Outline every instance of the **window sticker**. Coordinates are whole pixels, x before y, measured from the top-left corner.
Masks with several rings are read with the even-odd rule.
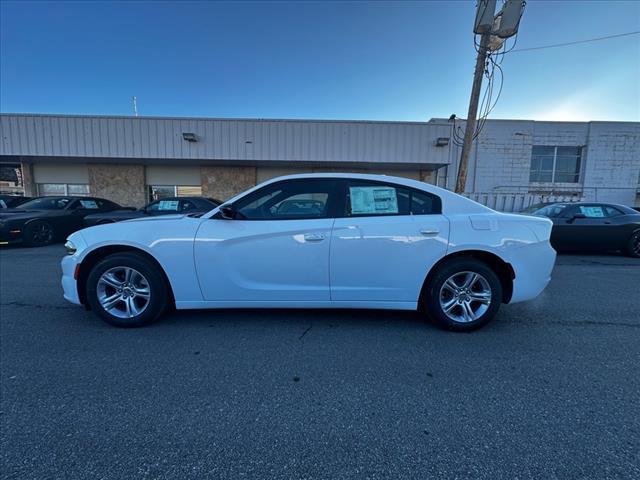
[[[360,214],[393,214],[398,213],[398,205],[396,189],[392,187],[378,186],[367,186],[365,187],[350,187],[351,213],[355,215]]]
[[[598,218],[603,217],[605,216],[601,206],[597,206],[589,207],[581,206],[580,209],[581,213],[590,218]]]
[[[159,203],[158,210],[162,210],[164,211],[168,210],[173,211],[177,211],[179,202],[178,200],[161,200]]]
[[[80,205],[81,203],[82,208],[87,209],[97,209],[99,208],[95,200],[80,200]]]

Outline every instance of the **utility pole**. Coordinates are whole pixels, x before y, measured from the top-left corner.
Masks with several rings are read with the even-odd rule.
[[[481,35],[481,39],[478,51],[470,100],[469,108],[466,121],[465,133],[459,165],[455,190],[456,193],[463,193],[465,190],[468,167],[468,161],[473,141],[473,138],[476,126],[476,119],[482,83],[490,38],[490,34],[486,33]]]
[[[466,185],[468,166],[468,161],[476,130],[478,105],[487,58],[491,49],[499,48],[501,44],[501,39],[505,39],[515,35],[518,31],[519,24],[526,2],[525,0],[506,0],[499,12],[495,15],[496,0],[478,0],[476,16],[474,27],[474,33],[481,36],[476,62],[468,112],[462,149],[458,170],[455,193],[464,193]],[[492,43],[492,38],[499,41]]]

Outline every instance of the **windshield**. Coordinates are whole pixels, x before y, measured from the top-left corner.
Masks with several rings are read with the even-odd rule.
[[[33,209],[56,210],[60,210],[65,208],[69,204],[71,200],[67,198],[53,197],[49,198],[46,197],[42,198],[37,198],[24,203],[15,208],[20,209]]]

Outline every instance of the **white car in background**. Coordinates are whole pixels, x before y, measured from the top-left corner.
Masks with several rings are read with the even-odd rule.
[[[225,308],[359,308],[419,310],[448,329],[468,332],[494,319],[501,303],[513,303],[536,298],[549,282],[556,255],[549,242],[552,223],[549,219],[499,213],[456,194],[422,182],[392,176],[326,173],[294,175],[273,179],[244,192],[202,216],[169,216],[139,219],[84,229],[71,235],[66,245],[69,255],[62,259],[64,297],[72,303],[85,305],[113,325],[124,327],[142,326],[156,321],[169,306],[181,309]]]

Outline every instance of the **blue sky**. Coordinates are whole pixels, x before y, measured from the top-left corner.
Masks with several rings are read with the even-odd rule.
[[[464,1],[396,2],[127,2],[0,1],[0,112],[104,114],[131,114],[131,95],[137,95],[140,115],[230,117],[415,120],[466,114],[475,56],[471,31],[476,3]],[[509,53],[504,60],[505,81],[502,96],[490,117],[562,120],[640,120],[640,35],[560,48]],[[529,0],[521,25],[517,49],[640,30],[640,1],[553,1]]]

